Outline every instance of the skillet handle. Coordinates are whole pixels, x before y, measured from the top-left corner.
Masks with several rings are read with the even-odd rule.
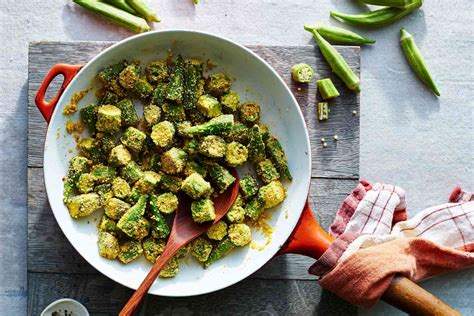
[[[55,64],[49,71],[45,77],[37,93],[35,98],[35,102],[37,106],[47,123],[49,123],[53,112],[57,103],[63,92],[68,85],[75,76],[84,65]],[[62,84],[60,88],[52,100],[48,102],[45,99],[45,95],[48,88],[53,79],[59,75],[63,75],[64,79]]]
[[[435,296],[404,276],[396,276],[392,281],[382,297],[383,300],[395,307],[411,315],[461,315],[460,313],[445,303]],[[289,253],[300,254],[317,259],[328,249],[334,238],[325,232],[317,222],[312,213],[307,200],[302,214],[291,236],[278,253],[280,255]]]

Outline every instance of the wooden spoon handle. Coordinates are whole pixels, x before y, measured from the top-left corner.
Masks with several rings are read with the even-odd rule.
[[[168,243],[160,257],[156,260],[148,274],[139,287],[135,292],[130,298],[119,314],[121,316],[130,316],[137,308],[143,298],[147,293],[153,283],[162,269],[169,260],[178,250],[179,246],[174,243]]]

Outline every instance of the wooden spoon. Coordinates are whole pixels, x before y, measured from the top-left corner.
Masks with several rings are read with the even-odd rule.
[[[190,209],[190,199],[183,195],[179,199],[179,205],[174,219],[173,224],[168,241],[163,252],[153,265],[150,271],[139,287],[131,297],[119,314],[120,316],[131,315],[139,305],[142,299],[149,289],[164,266],[177,252],[181,248],[207,231],[212,224],[220,220],[227,212],[234,202],[239,192],[239,178],[234,168],[230,171],[236,180],[226,191],[213,200],[216,213],[216,219],[212,222],[200,224],[193,221]]]

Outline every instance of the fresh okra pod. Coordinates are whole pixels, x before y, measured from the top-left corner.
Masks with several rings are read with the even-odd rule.
[[[317,106],[318,118],[319,121],[326,120],[329,118],[329,112],[330,112],[328,103],[326,102],[319,102]]]
[[[160,20],[157,16],[157,15],[151,7],[147,4],[145,0],[126,0],[129,5],[139,14],[144,17],[147,21],[151,22],[155,21],[156,22],[160,22]]]
[[[312,26],[304,26],[304,29],[314,34],[316,31],[324,38],[330,42],[334,44],[344,44],[353,45],[368,44],[375,43],[376,41],[362,36],[356,33],[342,28],[331,26],[325,25],[321,23],[317,23]]]
[[[104,1],[118,8],[126,11],[132,14],[137,15],[137,12],[124,0],[106,0]]]
[[[423,57],[414,40],[413,36],[409,33],[403,28],[400,31],[400,43],[407,60],[409,63],[412,69],[421,81],[428,87],[438,96],[440,96],[440,93],[433,80],[426,65]]]
[[[352,70],[344,59],[337,50],[317,32],[313,32],[322,54],[325,58],[332,70],[346,85],[350,89],[356,92],[360,92],[360,81],[356,74]]]
[[[321,95],[322,99],[325,100],[332,99],[337,97],[340,95],[330,78],[325,78],[327,79],[318,80],[317,82],[317,86],[318,90]]]
[[[405,8],[417,1],[415,0],[358,0],[359,2],[372,5],[381,6],[391,7],[400,8]]]
[[[353,15],[335,12],[331,12],[330,15],[335,18],[338,18],[356,25],[374,27],[390,24],[398,20],[412,12],[421,7],[422,3],[422,0],[414,0],[413,3],[402,9],[400,8],[388,7],[360,14]]]

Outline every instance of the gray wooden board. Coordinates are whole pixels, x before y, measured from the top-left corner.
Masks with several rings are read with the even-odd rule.
[[[115,314],[130,294],[130,290],[102,276],[81,257],[68,242],[55,222],[45,193],[43,175],[43,145],[47,126],[34,103],[34,96],[48,70],[56,63],[67,63],[76,64],[85,63],[102,50],[113,43],[109,42],[36,42],[29,45],[28,168],[28,313],[35,315],[51,301],[61,297],[74,297],[85,303],[93,315],[104,315]],[[310,200],[314,215],[326,230],[339,204],[355,185],[359,174],[359,118],[350,114],[354,110],[359,112],[359,96],[346,89],[340,80],[333,75],[316,47],[310,46],[279,47],[248,46],[271,64],[282,77],[294,93],[305,117],[311,140],[313,162]],[[302,256],[288,255],[275,258],[249,278],[227,289],[209,295],[206,299],[195,297],[183,299],[148,296],[141,309],[141,314],[252,314],[261,312],[275,314],[355,314],[356,309],[318,286],[313,276],[308,275],[307,270],[314,260]],[[341,95],[331,106],[330,121],[317,122],[315,105],[318,99],[314,81],[308,85],[295,84],[291,79],[289,72],[290,67],[297,62],[306,62],[316,69],[316,78],[332,78]],[[360,60],[359,47],[337,47],[352,68],[359,72]],[[52,84],[48,92],[51,97],[61,83],[57,81]],[[324,136],[331,146],[323,150],[320,141]],[[332,137],[336,133],[340,140],[333,144]],[[212,305],[204,302],[213,301]]]

